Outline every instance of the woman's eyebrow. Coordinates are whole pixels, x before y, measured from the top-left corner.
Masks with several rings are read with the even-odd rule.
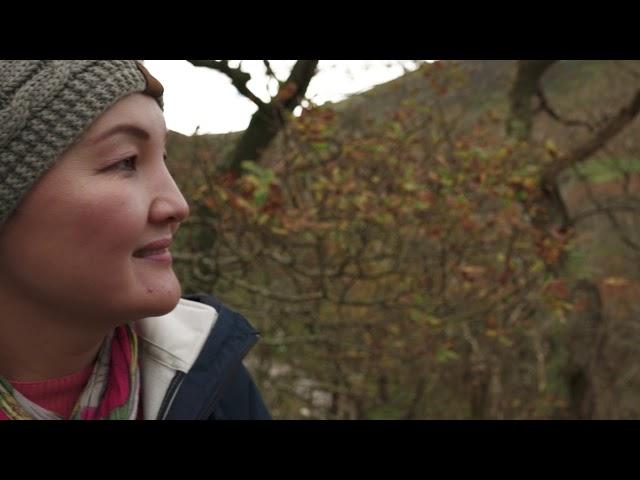
[[[87,141],[90,145],[94,145],[114,135],[122,133],[144,140],[148,140],[152,137],[147,130],[136,125],[128,124],[119,124]],[[163,140],[166,140],[168,133],[167,129]]]

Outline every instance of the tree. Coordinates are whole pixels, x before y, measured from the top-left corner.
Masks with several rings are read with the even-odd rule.
[[[258,108],[252,117],[248,128],[244,132],[228,159],[223,164],[223,168],[237,177],[242,171],[242,162],[247,161],[257,162],[261,154],[269,145],[273,139],[286,123],[287,117],[300,103],[304,96],[311,80],[316,73],[318,60],[298,60],[293,67],[289,76],[285,82],[278,81],[279,89],[276,95],[268,103],[263,101],[248,88],[247,84],[251,77],[248,73],[242,71],[240,67],[232,68],[227,60],[188,60],[194,66],[214,69],[226,75],[240,93],[255,104]],[[265,60],[265,66],[269,75],[277,79],[270,66],[269,62]]]
[[[544,215],[537,220],[547,224],[547,228],[555,228],[564,233],[576,224],[561,194],[559,176],[565,171],[573,169],[591,158],[634,121],[640,110],[640,88],[620,107],[596,126],[584,121],[569,120],[560,115],[547,99],[542,83],[543,76],[557,62],[548,60],[519,60],[510,93],[510,111],[506,124],[507,135],[517,140],[530,141],[534,117],[533,100],[537,99],[539,103],[538,112],[547,114],[555,121],[567,127],[586,127],[589,133],[587,138],[563,152],[554,151],[550,161],[545,164],[540,173],[540,212]],[[580,362],[569,360],[566,372],[570,395],[570,417],[575,418],[593,418],[596,394],[593,379],[593,367],[602,352],[602,331],[604,327],[602,300],[598,285],[593,281],[582,278],[575,284],[575,296],[582,299],[583,310],[581,317],[589,320],[576,328],[583,330],[572,333],[573,337],[584,336],[585,323],[591,329],[592,337],[586,344],[578,341],[570,346],[575,351],[570,354],[570,358],[581,358]],[[625,243],[640,252],[640,246],[627,236],[611,208],[603,206],[592,196],[598,212],[606,216],[615,230],[620,234]],[[563,267],[561,263],[552,273],[557,276]],[[575,349],[588,350],[587,355],[576,353]]]
[[[362,121],[354,129],[344,128],[340,112],[327,107],[305,108],[300,117],[287,122],[258,161],[245,163],[245,175],[225,185],[197,177],[189,196],[197,214],[183,230],[196,240],[214,231],[216,242],[206,249],[193,241],[177,266],[184,288],[212,291],[251,317],[263,333],[263,340],[249,362],[278,418],[582,418],[594,416],[604,389],[597,390],[595,379],[609,348],[603,326],[608,320],[602,285],[614,291],[625,281],[615,276],[595,285],[587,276],[574,283],[565,272],[578,217],[561,190],[562,165],[578,170],[588,161],[573,152],[592,152],[609,147],[635,114],[625,92],[599,109],[608,114],[599,121],[568,121],[550,86],[541,81],[526,90],[532,105],[527,139],[504,136],[514,95],[503,89],[504,113],[491,106],[475,116],[469,103],[456,106],[460,91],[471,92],[476,84],[461,82],[467,73],[454,62],[439,62],[411,74],[419,88],[407,88],[403,101],[394,101],[391,115],[376,113],[375,122]],[[546,124],[555,126],[558,139],[570,138],[559,148],[550,135],[539,133]],[[567,321],[581,307],[584,321],[581,328],[567,328]],[[549,197],[546,178],[554,178],[558,197]],[[475,77],[486,85],[479,96],[485,99],[487,75]],[[579,129],[582,133],[574,139],[565,132]],[[550,75],[558,65],[548,65],[543,75]],[[513,64],[516,79],[522,62]],[[556,213],[564,205],[566,215]]]
[[[532,190],[532,183],[518,181],[526,157],[500,145],[477,149],[477,145],[494,143],[485,127],[462,133],[438,112],[409,98],[396,108],[392,117],[365,131],[344,132],[331,108],[311,108],[284,128],[280,137],[258,163],[247,163],[248,172],[233,185],[208,185],[199,196],[206,210],[205,227],[215,229],[216,248],[204,256],[210,259],[192,270],[196,287],[208,286],[259,321],[265,337],[256,360],[258,374],[274,397],[269,399],[292,410],[306,409],[314,416],[333,418],[374,418],[382,414],[397,418],[419,418],[439,415],[426,401],[434,382],[464,404],[468,385],[457,380],[470,368],[471,382],[494,376],[500,367],[496,354],[522,342],[520,331],[540,302],[536,294],[546,287],[540,266],[557,258],[558,241],[524,220],[525,211],[513,208],[513,197]],[[481,382],[468,411],[477,418],[492,416],[500,408]],[[521,163],[502,167],[509,156],[520,158]],[[220,221],[206,222],[214,214],[220,215]],[[466,409],[455,403],[459,416]]]

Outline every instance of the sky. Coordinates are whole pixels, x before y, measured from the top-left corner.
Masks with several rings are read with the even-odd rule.
[[[252,114],[257,108],[254,103],[239,94],[225,75],[217,71],[201,67],[195,67],[185,60],[144,60],[145,67],[164,85],[165,120],[169,129],[187,135],[192,135],[199,126],[198,133],[225,133],[247,129]],[[307,91],[307,97],[316,104],[320,105],[328,101],[336,102],[345,98],[349,95],[367,90],[374,86],[394,79],[416,68],[416,61],[408,60],[320,60],[317,73],[312,80]],[[241,68],[252,76],[248,86],[257,96],[266,101],[276,93],[277,85],[275,81],[269,81],[265,73],[265,66],[261,60],[230,61],[230,65],[235,67],[241,63]],[[285,80],[295,60],[271,60],[271,67],[280,80]]]

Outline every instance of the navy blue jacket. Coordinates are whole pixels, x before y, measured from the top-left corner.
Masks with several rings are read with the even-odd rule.
[[[243,316],[226,307],[211,295],[200,293],[183,295],[183,298],[213,306],[218,312],[218,318],[196,361],[186,374],[178,372],[172,382],[161,407],[158,418],[170,419],[237,420],[243,419],[268,420],[271,416],[253,380],[242,362],[244,358],[259,339],[259,334]]]

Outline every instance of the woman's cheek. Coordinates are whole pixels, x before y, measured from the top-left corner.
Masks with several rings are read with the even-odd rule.
[[[77,220],[76,232],[80,239],[96,246],[101,250],[117,251],[133,251],[138,245],[144,232],[146,217],[143,207],[135,195],[127,194],[120,189],[113,189],[109,191],[83,196],[87,199],[74,215]]]

